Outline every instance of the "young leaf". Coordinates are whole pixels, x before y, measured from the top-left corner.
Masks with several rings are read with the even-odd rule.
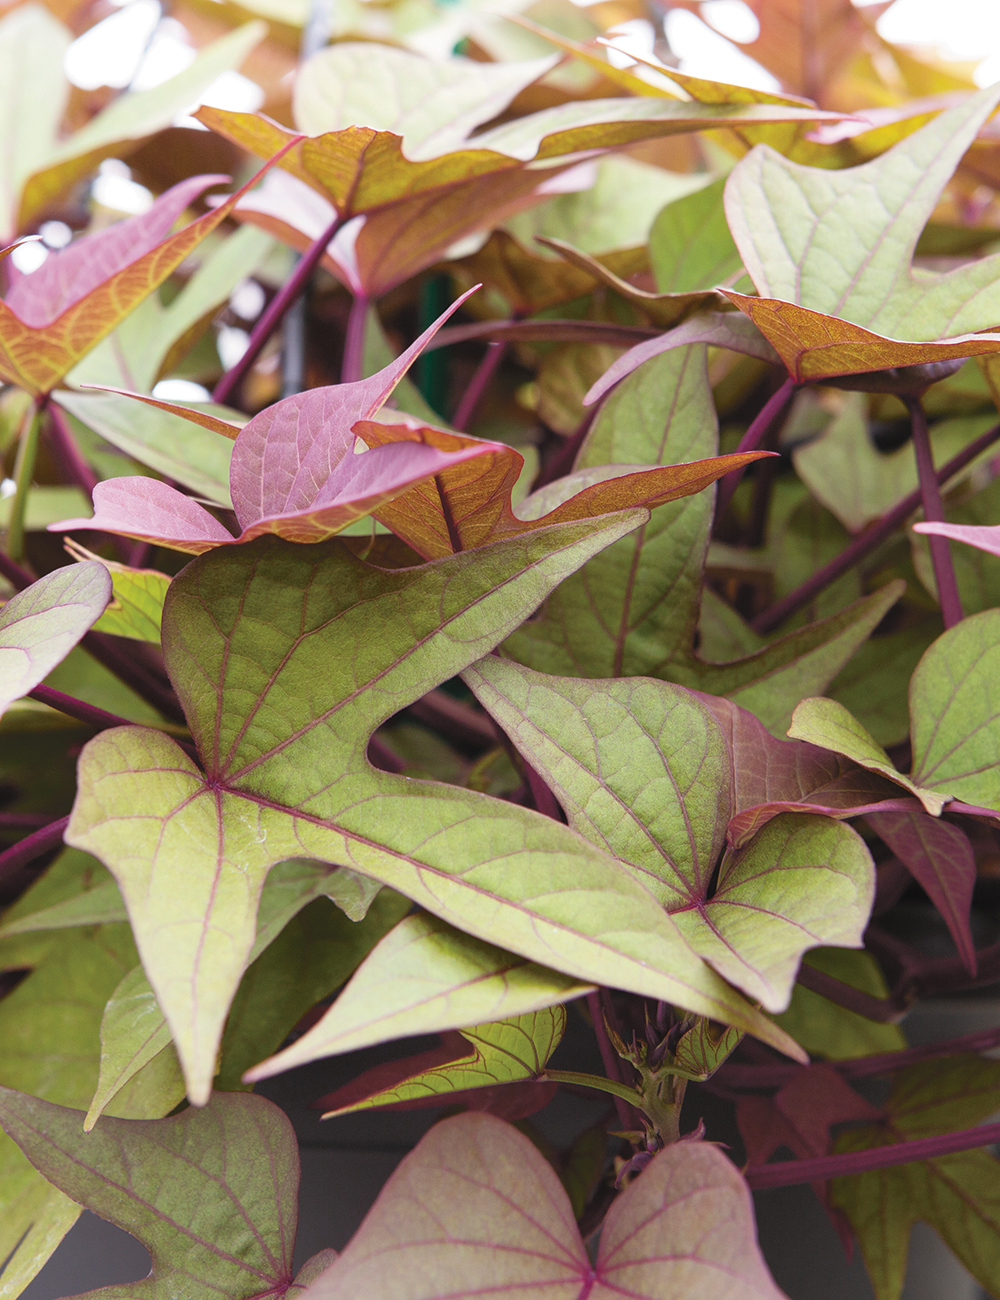
[[[38,395],[48,394],[92,347],[112,331],[141,301],[162,284],[199,243],[227,217],[243,191],[237,192],[216,208],[171,236],[168,232],[185,207],[206,188],[226,178],[202,176],[183,181],[161,196],[147,212],[75,241],[63,250],[51,253],[38,271],[17,281],[0,307],[0,377]]]
[[[888,756],[844,706],[833,700],[821,698],[809,698],[802,701],[796,708],[787,734],[794,739],[804,740],[845,756],[862,766],[885,777],[914,795],[932,816],[939,817],[945,805],[954,795],[923,787],[915,780],[898,771]]]
[[[271,864],[296,855],[340,862],[393,887],[457,927],[572,975],[645,992],[766,1035],[770,1028],[692,954],[650,895],[612,860],[548,817],[456,787],[415,782],[372,769],[366,758],[369,737],[383,721],[486,653],[529,613],[562,577],[643,519],[626,513],[587,524],[558,525],[421,567],[391,571],[366,566],[337,544],[301,549],[271,538],[204,558],[173,581],[164,612],[163,651],[208,773],[203,774],[173,742],[151,731],[132,727],[105,732],[86,748],[67,842],[90,849],[109,866],[122,888],[142,957],[174,1036],[195,1101],[206,1098],[222,1022],[248,956],[261,886]]]
[[[192,1290],[244,1300],[263,1295],[283,1297],[291,1287],[299,1175],[297,1145],[290,1122],[274,1104],[249,1094],[218,1094],[206,1110],[190,1108],[168,1119],[137,1121],[102,1118],[89,1135],[81,1130],[81,1113],[5,1088],[0,1091],[0,1122],[44,1177],[74,1200],[135,1235],[151,1253],[153,1271],[144,1281],[101,1289],[108,1300],[142,1296],[155,1300],[170,1300]]]
[[[464,1114],[440,1122],[398,1167],[347,1248],[307,1290],[305,1300],[353,1300],[361,1291],[370,1300],[436,1300],[488,1290],[499,1299],[528,1294],[549,1300],[607,1300],[624,1293],[637,1300],[722,1300],[738,1293],[744,1300],[785,1300],[769,1276],[756,1243],[750,1197],[736,1170],[717,1148],[703,1142],[681,1143],[665,1149],[610,1207],[602,1232],[595,1264],[591,1264],[576,1226],[569,1200],[554,1171],[528,1139],[513,1127],[487,1114]]]
[[[465,672],[465,680],[557,797],[572,827],[629,866],[671,913],[688,941],[719,973],[773,1012],[786,1008],[801,955],[806,948],[832,943],[859,946],[874,894],[874,870],[861,838],[844,825],[823,817],[778,815],[744,847],[723,858],[714,892],[709,893],[732,809],[729,756],[722,731],[707,707],[682,688],[651,680],[595,681],[548,677],[493,656]]]
[[[474,457],[497,451],[497,445],[464,438],[460,447],[447,451],[417,442],[394,442],[355,456],[355,425],[376,415],[435,332],[463,302],[468,293],[454,303],[395,361],[372,377],[357,382],[314,389],[276,402],[249,421],[234,440],[229,475],[232,504],[242,530],[236,539],[205,508],[168,485],[152,479],[124,477],[99,483],[94,491],[95,515],[89,520],[71,519],[52,525],[52,530],[93,529],[123,534],[196,555],[221,545],[242,544],[269,533],[300,543],[323,541],[387,502],[414,483]],[[218,420],[134,394],[148,405],[172,410],[197,423]]]
[[[11,598],[0,610],[0,715],[16,699],[25,695],[47,677],[99,618],[111,596],[111,580],[106,568],[98,562],[88,562],[55,570]]]
[[[510,498],[524,468],[524,458],[512,448],[494,445],[475,458],[449,467],[405,492],[375,512],[375,517],[426,559],[433,559],[555,523],[586,519],[637,506],[651,508],[701,492],[723,475],[758,457],[760,453],[717,457],[656,469],[627,465],[606,465],[578,471],[552,483],[513,506]],[[384,424],[360,422],[354,430],[369,446],[380,447],[409,442],[437,448],[446,454],[483,446],[478,440],[409,421]]]
[[[446,1097],[451,1093],[537,1080],[565,1033],[566,1013],[559,1005],[520,1016],[462,1029],[460,1037],[473,1046],[471,1054],[461,1052],[448,1061],[395,1080],[387,1086],[381,1086],[379,1075],[387,1068],[380,1065],[317,1102],[324,1110],[324,1118],[368,1108]],[[408,1064],[404,1061],[390,1063],[393,1069]]]
[[[375,946],[321,1020],[282,1052],[250,1070],[243,1077],[252,1083],[315,1059],[406,1036],[447,1031],[526,1014],[585,994],[590,987],[572,978],[520,958],[455,929],[429,913],[418,913],[405,918]]]
[[[916,1220],[929,1222],[984,1287],[993,1288],[1000,1269],[1000,1207],[997,1200],[998,1161],[984,1150],[974,1150],[832,1180],[830,1202],[847,1214],[859,1242],[878,1300],[899,1300],[905,1275],[910,1229]],[[896,1075],[883,1122],[842,1135],[835,1146],[838,1151],[858,1151],[972,1126],[996,1111],[998,1102],[998,1063],[978,1057],[964,1055],[910,1066]]]

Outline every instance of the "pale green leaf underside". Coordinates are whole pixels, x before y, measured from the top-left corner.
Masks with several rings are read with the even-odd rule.
[[[518,1016],[583,995],[591,986],[508,953],[449,926],[431,914],[421,913],[407,917],[377,944],[322,1019],[287,1048],[244,1076],[252,1082],[316,1059],[407,1036],[436,1033]]]

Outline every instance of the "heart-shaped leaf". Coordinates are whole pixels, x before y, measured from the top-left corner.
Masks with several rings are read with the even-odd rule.
[[[23,696],[45,679],[101,616],[111,596],[111,577],[103,564],[89,561],[54,571],[11,598],[0,610],[0,715],[16,699]]]
[[[591,987],[565,975],[537,965],[454,929],[428,912],[407,916],[375,946],[321,1020],[282,1052],[248,1071],[245,1079],[252,1083],[309,1061],[405,1036],[446,1031],[522,1015],[586,994]]]
[[[733,806],[729,753],[721,729],[709,710],[684,688],[650,680],[591,681],[547,676],[490,656],[465,673],[465,679],[525,757],[550,785],[573,828],[625,863],[673,915],[689,942],[719,973],[774,1012],[787,1007],[799,960],[805,949],[828,943],[859,947],[873,898],[874,870],[864,842],[849,827],[825,817],[778,815],[744,846],[720,859]]]
[[[550,1166],[520,1131],[489,1114],[463,1114],[438,1123],[398,1167],[347,1248],[305,1292],[306,1300],[352,1300],[362,1292],[370,1300],[438,1300],[490,1290],[498,1299],[529,1294],[543,1300],[607,1300],[625,1294],[637,1300],[723,1300],[738,1293],[744,1300],[785,1300],[768,1274],[756,1243],[750,1197],[740,1175],[716,1147],[700,1142],[681,1143],[663,1150],[612,1205],[605,1221],[595,1264],[591,1264],[578,1231],[568,1197]]]
[[[357,382],[309,390],[274,404],[249,421],[236,436],[229,473],[231,498],[242,532],[236,538],[202,506],[165,483],[149,478],[121,477],[99,483],[94,491],[95,514],[90,520],[70,519],[51,526],[52,530],[91,529],[123,534],[196,555],[219,546],[248,542],[268,532],[296,542],[321,542],[378,508],[415,482],[471,458],[494,452],[498,445],[467,438],[454,450],[443,451],[429,444],[408,441],[388,444],[356,456],[354,426],[376,414],[435,332],[462,303],[468,293],[454,304],[395,361],[372,377]],[[135,394],[126,395],[217,430],[224,423],[213,416]]]
[[[317,1105],[324,1109],[323,1118],[369,1108],[402,1103],[425,1102],[454,1093],[537,1080],[565,1033],[566,1011],[559,1005],[523,1015],[460,1030],[458,1053],[451,1050],[451,1044],[443,1044],[444,1051],[451,1059],[406,1073],[407,1060],[388,1063],[363,1074],[335,1092],[321,1098]],[[397,1075],[390,1083],[384,1076],[387,1071]]]
[[[523,469],[524,459],[514,448],[492,445],[482,455],[441,470],[431,479],[404,492],[374,515],[424,558],[433,559],[558,522],[590,518],[636,506],[650,508],[703,491],[724,474],[758,457],[760,453],[716,457],[657,469],[626,465],[600,466],[570,474],[522,500],[515,511],[510,497]],[[408,441],[433,447],[448,455],[483,445],[476,439],[408,421],[382,425],[362,421],[354,430],[370,446],[381,447]]]
[[[612,860],[551,818],[456,787],[420,783],[420,814],[415,814],[412,781],[373,770],[365,757],[370,735],[383,721],[486,653],[538,605],[551,588],[599,549],[642,522],[643,514],[627,513],[588,523],[558,525],[414,569],[382,570],[360,563],[346,547],[298,548],[271,538],[218,552],[191,565],[171,585],[162,623],[164,655],[206,768],[204,775],[175,743],[153,731],[130,727],[102,733],[85,750],[67,841],[101,857],[120,883],[147,973],[166,1015],[196,1101],[207,1097],[222,1021],[250,951],[260,888],[271,864],[293,856],[340,862],[393,887],[463,930],[576,977],[640,990],[766,1035],[771,1029],[696,958],[649,894]]]
[[[149,1121],[102,1118],[89,1135],[82,1131],[82,1114],[3,1087],[0,1093],[0,1123],[46,1179],[74,1200],[135,1235],[149,1251],[154,1262],[150,1276],[142,1281],[102,1289],[107,1300],[143,1296],[158,1300],[172,1300],[192,1288],[241,1300],[286,1294],[293,1281],[291,1258],[297,1222],[299,1169],[297,1145],[291,1123],[273,1103],[247,1093],[218,1094],[208,1109],[189,1108],[172,1118]]]

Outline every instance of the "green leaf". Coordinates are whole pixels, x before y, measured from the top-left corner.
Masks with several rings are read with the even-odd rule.
[[[45,679],[93,625],[107,604],[111,593],[111,580],[103,564],[89,562],[55,570],[6,602],[0,610],[0,715],[16,699],[26,694]]]
[[[229,1300],[248,1300],[259,1295],[284,1295],[292,1280],[291,1255],[295,1237],[299,1172],[297,1144],[290,1122],[274,1104],[249,1094],[218,1094],[206,1110],[190,1108],[168,1119],[140,1121],[103,1118],[89,1135],[81,1130],[81,1113],[5,1088],[0,1092],[0,1123],[50,1182],[93,1212],[132,1233],[148,1248],[154,1263],[148,1280],[101,1289],[106,1300],[143,1296],[151,1300],[174,1300],[183,1295],[224,1295]]]
[[[388,1087],[369,1093],[364,1087],[366,1075],[323,1099],[323,1105],[332,1107],[324,1113],[323,1118],[386,1105],[423,1100],[460,1091],[515,1083],[537,1079],[563,1037],[566,1024],[566,1009],[558,1005],[523,1015],[463,1029],[460,1036],[473,1046],[469,1054],[409,1076]],[[375,1077],[383,1067],[376,1067],[371,1073]],[[342,1105],[339,1100],[341,1093],[345,1094]]]
[[[40,159],[49,154],[54,148],[70,91],[63,70],[63,61],[72,39],[71,33],[40,4],[28,4],[8,13],[0,23],[0,137],[4,142],[3,164],[0,168],[0,246],[8,244],[17,232],[20,195],[25,181]]]
[[[430,913],[420,913],[403,918],[372,950],[324,1017],[280,1054],[246,1072],[246,1081],[253,1082],[313,1060],[402,1037],[460,1029],[490,1020],[506,1020],[588,993],[590,986],[506,952],[451,927]]]
[[[845,756],[862,766],[887,778],[916,796],[930,815],[940,816],[943,807],[953,795],[928,788],[898,771],[886,753],[844,706],[831,699],[811,698],[802,701],[797,707],[787,734],[794,739],[804,740]]]
[[[307,1300],[433,1300],[487,1293],[503,1300],[524,1296],[582,1300],[624,1295],[643,1300],[784,1300],[768,1273],[756,1242],[750,1193],[734,1166],[714,1145],[697,1141],[677,1143],[656,1155],[648,1168],[615,1199],[606,1217],[593,1265],[579,1235],[568,1196],[550,1165],[522,1132],[489,1114],[467,1113],[439,1122],[397,1168],[349,1245],[306,1292]]]
[[[799,699],[822,691],[850,659],[902,593],[902,584],[892,584],[827,619],[798,630],[730,664],[706,664],[693,650],[714,504],[713,490],[655,508],[648,524],[594,558],[550,595],[540,615],[522,627],[504,643],[504,653],[537,670],[564,675],[602,677],[644,675],[675,681],[692,688],[727,696],[758,715],[775,734],[783,734]],[[685,463],[717,454],[716,415],[707,377],[704,346],[691,345],[662,352],[629,374],[603,404],[575,465],[579,469],[615,464]]]
[[[786,1008],[802,951],[829,943],[859,946],[873,899],[874,874],[870,856],[859,836],[846,825],[820,816],[781,814],[772,820],[744,847],[723,857],[714,892],[709,892],[734,807],[729,751],[721,728],[708,708],[685,689],[652,680],[594,681],[549,677],[492,656],[465,673],[466,682],[558,798],[572,827],[623,862],[669,910],[692,947],[724,977],[772,1012]]]
[[[229,474],[233,442],[214,431],[199,426],[182,417],[115,394],[84,394],[60,391],[55,400],[66,410],[109,443],[158,473],[179,483],[212,502],[230,509]],[[228,420],[241,419],[237,412],[215,404],[197,404],[196,408]]]
[[[84,1104],[98,1074],[98,1028],[104,1003],[123,973],[135,959],[135,951],[127,925],[119,924],[61,934],[36,969],[0,1002],[0,1040],[5,1044],[0,1065],[0,1082],[63,1104]],[[0,1284],[12,1296],[17,1294],[44,1264],[80,1211],[35,1173],[7,1137],[0,1140],[0,1255],[7,1261]],[[158,1097],[140,1086],[131,1099],[135,1116],[153,1114]]]
[[[724,179],[720,179],[694,193],[669,204],[658,215],[649,234],[650,259],[658,289],[662,292],[679,292],[711,288],[731,278],[742,268],[742,260],[729,232],[723,202]]]
[[[938,638],[924,654],[912,678],[910,688],[911,730],[914,781],[946,790],[951,798],[1000,810],[1000,736],[994,723],[999,707],[997,665],[1000,654],[1000,610],[990,610],[967,618]]]
[[[840,1060],[904,1049],[908,1045],[899,1025],[871,1021],[834,1003],[798,983],[794,987],[789,1008],[775,1019],[811,1055],[833,1060]],[[889,991],[880,967],[868,952],[837,948],[817,948],[804,955],[803,962],[839,979],[855,988],[879,998],[888,998]]]
[[[94,627],[98,631],[159,645],[163,606],[170,581],[168,576],[156,570],[132,568],[114,561],[103,560],[104,565],[112,577],[112,601]],[[83,549],[74,546],[74,551]],[[83,552],[90,558],[90,552]]]
[[[381,890],[364,919],[354,922],[325,898],[313,901],[288,922],[280,934],[246,970],[231,1007],[221,1045],[221,1065],[215,1086],[224,1090],[237,1090],[246,1071],[263,1057],[275,1052],[306,1012],[337,989],[409,908],[409,900],[390,890]]]
[[[170,1048],[171,1034],[159,1004],[142,967],[137,965],[126,974],[106,1002],[100,1028],[101,1049],[100,1073],[84,1124],[88,1132],[109,1104],[144,1068]],[[266,952],[298,912],[320,897],[333,894],[341,906],[342,877],[349,877],[354,873],[300,860],[279,863],[271,873],[262,892],[255,939],[248,958],[249,967]],[[366,934],[372,943],[382,933],[376,920],[373,926],[362,929],[358,938],[351,937],[351,943],[363,942]],[[364,920],[364,909],[353,916],[352,925]],[[393,903],[387,898],[383,907],[391,912]]]
[[[758,146],[732,171],[726,187],[726,210],[733,236],[760,296],[796,303],[900,340],[932,340],[991,328],[1000,318],[1000,256],[985,257],[944,273],[912,270],[912,257],[919,238],[957,164],[1000,100],[1000,88],[993,86],[972,95],[867,164],[838,171],[796,165],[766,146]]]
[[[857,1236],[878,1300],[899,1300],[905,1276],[910,1230],[919,1219],[931,1225],[985,1288],[994,1289],[1000,1268],[1000,1162],[984,1150],[973,1150],[836,1179],[830,1184],[830,1202],[846,1214]],[[1000,1063],[967,1054],[907,1067],[896,1075],[883,1122],[846,1133],[836,1142],[837,1151],[858,1151],[973,1126],[996,1111],[1000,1098]]]
[[[369,736],[386,719],[482,656],[524,619],[562,577],[643,520],[637,511],[553,527],[410,569],[382,570],[360,563],[344,543],[299,546],[268,539],[210,554],[188,566],[171,586],[164,612],[163,653],[207,769],[206,775],[170,739],[148,730],[127,727],[102,733],[85,750],[67,842],[94,852],[119,880],[145,968],[172,1030],[194,1100],[205,1101],[224,1018],[252,946],[259,893],[270,865],[294,856],[344,864],[401,892],[457,927],[566,973],[662,998],[766,1036],[771,1028],[692,954],[649,893],[612,860],[562,825],[531,811],[456,787],[413,781],[374,770],[365,758]]]
[[[89,855],[68,847],[55,860],[42,878],[25,893],[12,908],[8,909],[0,926],[0,939],[15,935],[126,921],[126,913],[118,887],[102,865]]]

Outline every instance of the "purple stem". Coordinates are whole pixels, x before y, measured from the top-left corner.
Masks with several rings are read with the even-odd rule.
[[[134,654],[129,654],[120,649],[109,635],[89,631],[79,644],[92,656],[169,720],[186,725],[186,718],[174,693],[168,684],[161,683],[149,668]]]
[[[797,977],[798,982],[811,991],[842,1007],[877,1023],[896,1023],[905,1015],[906,1007],[901,1007],[891,998],[879,998],[865,992],[816,968],[803,963]]]
[[[502,361],[507,349],[507,342],[489,342],[486,351],[463,394],[452,419],[452,427],[459,431],[466,431],[495,373]]]
[[[35,581],[34,577],[9,557],[4,551],[0,550],[0,573],[19,591],[27,588]]]
[[[541,813],[557,821],[564,822],[563,810],[547,784],[539,774],[522,756],[521,762],[526,780],[536,809]]]
[[[844,1079],[858,1079],[891,1072],[922,1061],[964,1052],[982,1053],[1000,1046],[1000,1028],[993,1028],[925,1045],[863,1057],[829,1063]],[[757,1065],[731,1062],[726,1064],[719,1077],[731,1088],[739,1090],[764,1090],[783,1087],[805,1067],[793,1064]]]
[[[902,1142],[885,1147],[802,1160],[784,1161],[763,1165],[751,1165],[744,1170],[744,1177],[752,1189],[763,1189],[824,1180],[834,1177],[853,1175],[991,1145],[1000,1141],[1000,1122],[940,1135]]]
[[[359,292],[354,295],[347,322],[341,373],[341,383],[353,383],[363,379],[365,334],[370,300],[367,295]]]
[[[477,754],[496,745],[498,741],[497,729],[488,716],[436,687],[409,706],[407,712],[420,721],[440,732],[461,749],[471,751]]]
[[[70,817],[66,816],[50,822],[37,830],[0,854],[0,879],[7,877],[23,866],[31,862],[62,842],[64,833]]]
[[[747,430],[736,449],[737,453],[758,450],[771,432],[777,430],[793,400],[799,386],[793,379],[787,378],[778,390],[770,397]],[[744,472],[743,468],[729,472],[720,480],[715,517],[721,518],[730,503]]]
[[[372,765],[382,771],[397,774],[402,773],[406,766],[405,762],[392,750],[390,746],[376,735],[372,735],[369,741],[367,749],[367,756]]]
[[[925,412],[919,397],[904,398],[910,411],[913,444],[917,467],[921,498],[925,520],[932,522],[943,522],[945,517],[940,488],[935,471]],[[941,536],[928,536],[928,541],[944,626],[947,630],[962,621],[963,613],[951,556],[949,539]]]
[[[590,1011],[603,1064],[608,1078],[617,1083],[625,1085],[620,1060],[611,1043],[604,1020],[604,1012],[599,992],[595,991],[587,996],[587,1003]],[[634,1127],[629,1106],[623,1098],[615,1096],[614,1101],[620,1125],[624,1129],[629,1130]]]
[[[42,813],[0,813],[0,833],[9,830],[18,830],[29,831],[45,825],[50,821],[50,815]]]
[[[212,401],[225,404],[235,391],[269,339],[281,323],[287,311],[303,291],[331,239],[332,240],[343,220],[339,215],[300,258],[292,274],[272,300],[253,328],[247,349],[239,361],[224,374],[212,392]]]
[[[48,410],[50,425],[50,436],[53,449],[61,466],[66,470],[72,482],[79,486],[87,495],[91,497],[98,482],[97,477],[83,456],[64,414],[55,403],[50,403]]]
[[[757,617],[752,623],[754,630],[762,634],[772,631],[794,612],[811,601],[817,594],[862,560],[901,526],[911,514],[921,506],[921,494],[919,489],[910,494],[856,537],[840,554],[780,601]],[[959,472],[1000,437],[1000,424],[996,424],[934,473],[937,483],[942,484]]]
[[[95,730],[102,730],[114,727],[132,725],[129,720],[75,698],[55,689],[40,685],[28,692],[29,696],[59,711],[84,723]]]

